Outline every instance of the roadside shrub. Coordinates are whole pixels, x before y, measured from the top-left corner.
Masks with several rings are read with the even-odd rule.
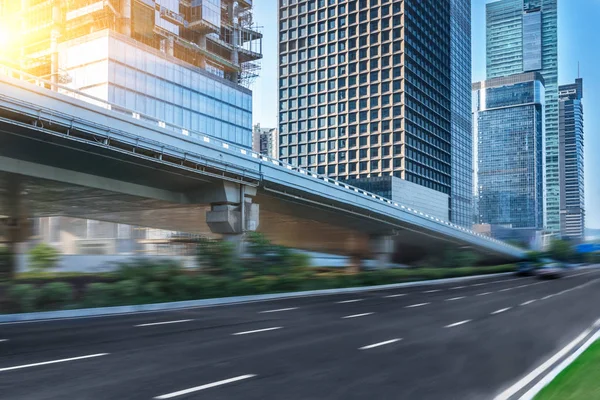
[[[29,284],[19,284],[11,286],[8,291],[8,295],[11,301],[14,302],[17,307],[19,312],[31,312],[35,311],[38,297],[38,291],[33,285]]]
[[[14,258],[12,253],[8,247],[0,245],[0,280],[9,279],[11,278],[14,272],[13,269],[13,262]]]
[[[247,283],[253,287],[255,293],[260,294],[265,293],[269,293],[278,290],[278,285],[280,281],[280,278],[268,276],[257,276],[259,277],[254,277],[247,280]]]
[[[227,241],[203,240],[198,244],[197,255],[198,263],[210,274],[218,276],[224,276],[237,277],[241,276],[242,270],[235,249],[235,244]]]
[[[45,309],[60,309],[73,301],[73,288],[70,284],[62,282],[52,282],[42,286],[39,300],[40,306]]]
[[[138,287],[138,292],[134,298],[136,302],[151,303],[155,303],[167,301],[176,301],[180,299],[173,297],[168,297],[161,288],[161,284],[158,282],[148,282]]]
[[[115,294],[115,298],[119,304],[127,305],[128,304],[134,304],[141,301],[139,297],[140,293],[139,282],[130,278],[129,280],[125,280],[119,281],[114,284]]]
[[[141,283],[153,282],[157,281],[162,282],[168,281],[177,276],[182,275],[182,267],[177,261],[171,260],[154,260],[145,258],[141,258],[123,263],[119,263],[114,275],[119,281],[126,280],[135,280]]]
[[[54,269],[57,265],[60,258],[60,253],[53,247],[44,243],[40,243],[34,247],[29,251],[29,266],[33,269],[39,271],[44,271]]]
[[[247,247],[247,251],[257,263],[267,263],[267,259],[268,255],[272,250],[272,245],[270,241],[262,234],[257,232],[249,232],[246,236]]]
[[[87,286],[84,297],[84,304],[89,307],[104,307],[114,305],[116,300],[115,295],[115,285],[106,283],[92,283]]]

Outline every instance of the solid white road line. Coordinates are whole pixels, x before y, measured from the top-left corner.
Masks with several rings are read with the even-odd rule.
[[[429,303],[417,303],[419,304],[415,304],[404,307],[407,308],[414,308],[423,306],[431,304]]]
[[[451,328],[455,327],[471,322],[471,320],[466,320],[458,322],[445,326],[445,328]]]
[[[163,322],[149,323],[134,325],[136,327],[143,327],[159,325],[173,324],[182,323],[193,321],[193,319],[187,319],[183,320],[165,321]]]
[[[359,348],[359,350],[366,350],[382,346],[394,343],[402,340],[401,338],[398,338],[394,339],[365,346]]]
[[[492,294],[492,292],[483,292],[485,293],[480,293],[476,295],[478,296],[483,296]]]
[[[299,308],[297,307],[290,307],[292,308],[287,308],[271,310],[264,311],[258,312],[261,313],[272,313],[288,311],[295,310]]]
[[[386,298],[391,298],[402,297],[406,295],[406,294],[401,293],[403,294],[398,294],[388,295],[384,297]]]
[[[243,335],[257,333],[275,330],[282,329],[282,327],[270,327],[272,328],[266,328],[257,330],[247,331],[234,333],[231,335]]]
[[[592,337],[561,363],[544,376],[541,380],[522,396],[521,396],[519,400],[531,400],[545,387],[570,365],[585,351],[600,338],[600,331],[597,331]]]
[[[433,290],[428,290],[421,293],[425,294],[434,293],[442,291],[439,289],[435,289]]]
[[[447,299],[444,301],[454,301],[458,300],[463,299],[466,297],[464,296],[459,296],[461,297],[456,297]]]
[[[66,362],[75,361],[79,360],[92,358],[104,356],[108,355],[110,353],[98,353],[100,354],[95,354],[77,357],[56,360],[37,363],[22,365],[4,368],[0,368],[0,372],[4,372],[14,370],[22,369],[32,367],[47,365]]]
[[[500,394],[495,397],[494,400],[508,400],[515,394],[531,383],[535,379],[543,373],[559,360],[566,355],[583,341],[590,333],[592,329],[588,329],[570,343],[549,359],[531,372],[513,385]]]
[[[342,317],[342,319],[345,319],[354,318],[366,316],[374,314],[373,312],[368,312],[370,313],[364,313],[352,315]]]
[[[520,304],[521,306],[525,306],[531,304],[536,301],[535,298],[534,300],[530,300]]]
[[[548,295],[542,298],[541,300],[546,300],[551,298],[557,295],[555,294],[550,294],[552,295]]]
[[[505,308],[502,309],[498,310],[497,310],[491,313],[491,315],[496,315],[507,311],[511,309],[513,307],[509,307]]]
[[[247,375],[244,375],[232,378],[203,385],[179,391],[155,397],[153,398],[157,400],[162,400],[169,399],[180,396],[199,391],[231,383],[251,378],[256,377],[256,375],[251,374]]]
[[[363,301],[364,299],[360,298],[362,299],[354,299],[342,301],[338,301],[337,304],[340,304],[351,303]]]

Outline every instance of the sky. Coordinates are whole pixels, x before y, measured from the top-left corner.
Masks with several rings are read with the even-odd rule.
[[[597,45],[600,40],[600,26],[596,25],[600,19],[600,0],[559,0],[558,24],[559,38],[559,84],[571,83],[577,78],[579,61],[580,74],[584,81],[585,185],[586,207],[586,224],[588,228],[600,229],[600,70],[600,52]],[[261,27],[264,34],[262,69],[261,74],[252,87],[254,92],[253,105],[253,123],[259,123],[264,127],[276,127],[278,104],[277,92],[278,54],[277,44],[278,34],[277,9],[278,1],[274,0],[255,1],[254,12],[255,22]],[[472,0],[472,48],[473,82],[485,79],[485,8],[486,0]]]

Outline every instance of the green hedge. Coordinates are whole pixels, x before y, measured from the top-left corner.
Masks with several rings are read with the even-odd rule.
[[[514,265],[486,267],[397,269],[368,271],[350,275],[341,270],[318,273],[309,268],[301,267],[290,268],[286,275],[258,275],[249,274],[244,278],[240,279],[233,277],[206,274],[186,275],[181,267],[175,263],[159,263],[140,261],[132,264],[122,265],[112,277],[118,281],[111,283],[91,283],[84,289],[82,305],[86,307],[100,307],[154,303],[247,295],[381,285],[412,281],[456,277],[514,271]],[[29,312],[38,310],[61,309],[74,307],[73,286],[62,282],[54,282],[38,286],[26,284],[14,285],[8,289],[8,296],[16,312]]]

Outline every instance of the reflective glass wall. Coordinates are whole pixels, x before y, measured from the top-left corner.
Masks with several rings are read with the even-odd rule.
[[[104,31],[63,45],[61,51],[61,66],[72,78],[71,86],[107,101],[156,118],[192,131],[196,131],[213,136],[250,148],[252,144],[252,104],[250,91],[201,70],[167,58],[159,52]]]
[[[544,225],[544,176],[543,172],[544,154],[544,90],[542,80],[527,80],[532,74],[524,74],[513,80],[504,78],[484,82],[475,88],[475,107],[474,114],[477,130],[477,167],[479,223],[510,226],[514,228],[530,228],[541,229]]]

